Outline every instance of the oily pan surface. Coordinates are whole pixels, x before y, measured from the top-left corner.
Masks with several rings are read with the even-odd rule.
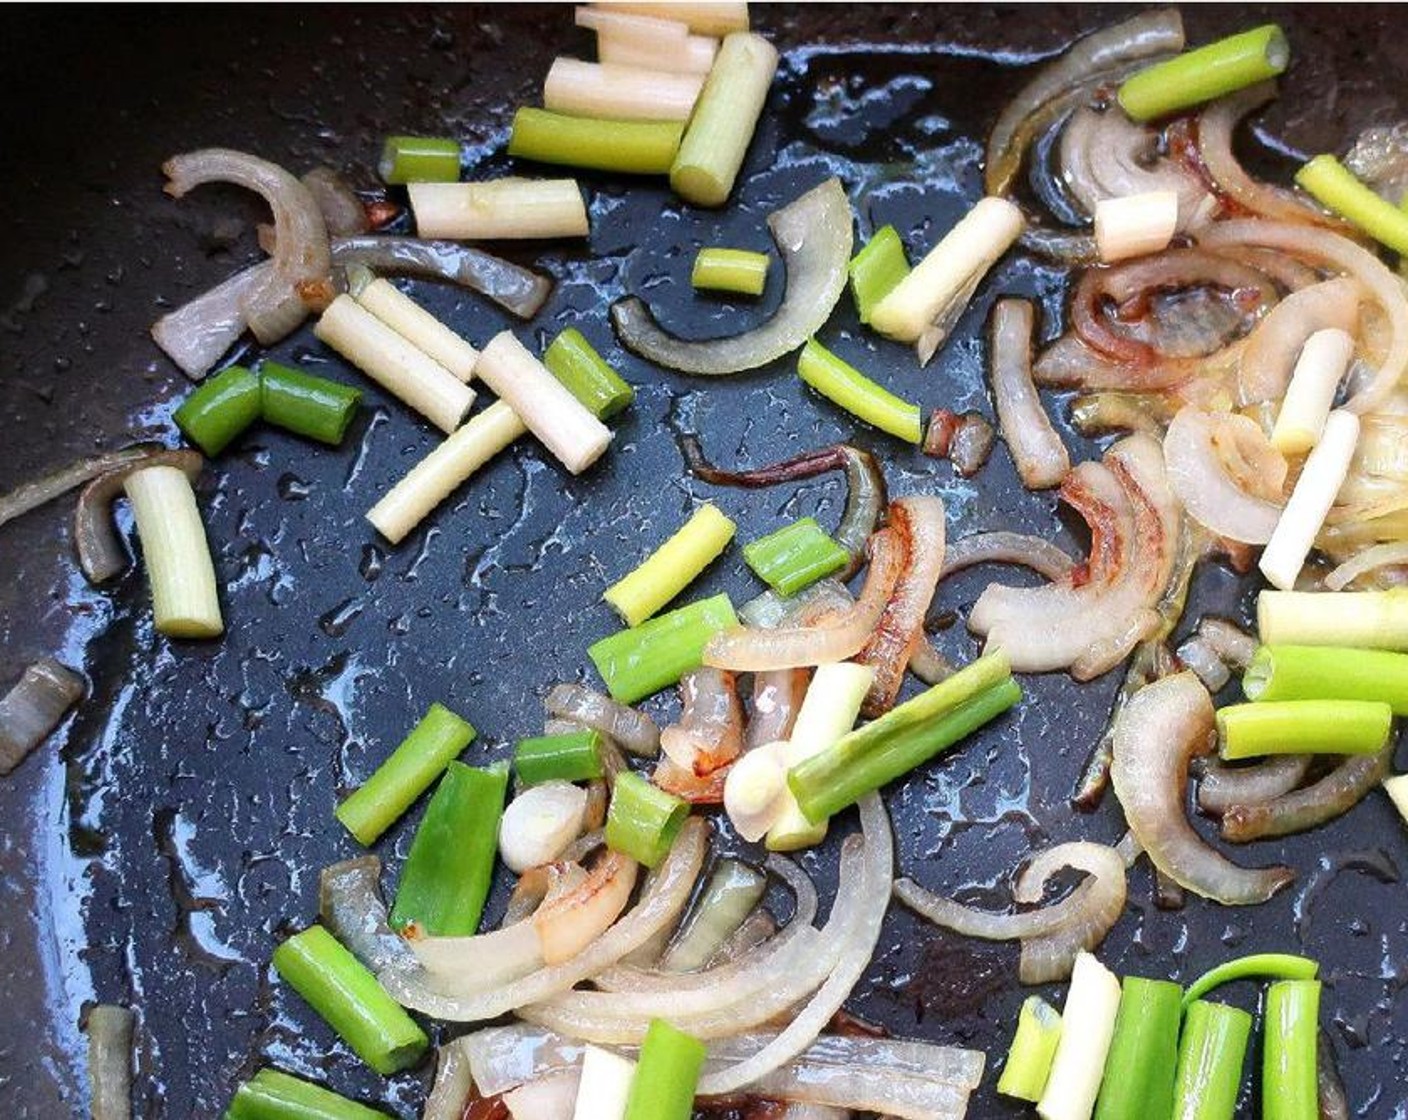
[[[697,431],[715,461],[753,465],[846,437],[882,456],[893,494],[940,493],[952,536],[994,527],[1035,531],[1083,547],[1049,494],[1024,494],[1002,447],[974,481],[856,425],[800,389],[787,358],[755,374],[708,384],[652,368],[617,347],[605,319],[610,299],[639,291],[675,329],[702,337],[767,314],[781,284],[754,310],[692,297],[686,271],[700,243],[766,248],[765,214],[832,173],[847,183],[863,234],[890,221],[918,253],[979,194],[982,139],[1031,64],[1124,8],[758,7],[755,16],[785,59],[733,204],[721,213],[692,212],[657,183],[584,176],[593,197],[590,246],[506,249],[558,277],[555,299],[521,336],[533,343],[573,322],[639,387],[605,459],[573,480],[526,440],[501,456],[395,551],[380,543],[361,515],[438,437],[302,331],[272,353],[366,387],[365,405],[343,449],[329,450],[260,428],[208,469],[201,489],[230,631],[221,643],[173,645],[154,635],[139,571],[98,595],[75,574],[63,503],[6,527],[0,540],[0,667],[7,683],[34,657],[55,651],[90,674],[93,694],[62,733],[1,787],[0,1093],[13,1117],[67,1116],[83,1108],[81,1008],[93,998],[139,1006],[138,1116],[218,1116],[237,1080],[269,1061],[415,1116],[426,1070],[381,1082],[268,969],[276,939],[314,918],[319,867],[357,852],[331,811],[433,700],[444,700],[480,728],[470,761],[502,757],[514,738],[537,728],[545,687],[586,672],[585,645],[616,625],[598,593],[708,496],[739,521],[741,541],[804,513],[834,525],[843,495],[836,479],[765,492],[720,491],[685,478],[677,436]],[[512,106],[534,99],[552,56],[589,49],[565,8],[24,10],[0,41],[0,127],[9,159],[0,189],[9,226],[0,269],[0,488],[132,437],[171,438],[170,409],[187,385],[145,337],[152,319],[253,259],[257,204],[237,191],[209,187],[178,204],[161,196],[158,166],[170,153],[211,144],[249,149],[299,170],[327,162],[368,188],[380,137],[392,131],[458,135],[471,149],[474,174],[503,174],[502,142]],[[1302,950],[1325,961],[1324,1019],[1359,1114],[1401,1117],[1408,1073],[1407,933],[1401,876],[1408,844],[1385,799],[1374,795],[1346,818],[1307,836],[1248,846],[1237,859],[1300,869],[1293,887],[1263,907],[1229,911],[1193,898],[1180,914],[1153,908],[1147,866],[1133,873],[1130,905],[1100,952],[1117,972],[1188,979],[1220,959],[1260,949]],[[1073,815],[1066,798],[1107,714],[1118,671],[1082,687],[1057,674],[1024,680],[1025,704],[889,794],[903,872],[977,904],[1003,907],[1012,870],[1033,848],[1082,837],[1112,842],[1123,830],[1113,799],[1092,816]],[[1364,124],[1397,119],[1405,66],[1401,9],[1251,8],[1186,10],[1193,43],[1273,15],[1289,30],[1296,60],[1259,134],[1288,153],[1340,148]],[[851,1008],[901,1034],[1004,1052],[1021,998],[1016,949],[938,933],[896,907]],[[1049,334],[1061,305],[1061,275],[1016,258],[1003,264],[933,365],[920,372],[906,349],[860,334],[847,296],[822,337],[924,408],[989,409],[979,329],[997,292],[1039,296]],[[416,293],[477,342],[509,323],[483,300],[424,285]],[[1189,621],[1203,610],[1246,619],[1251,585],[1212,565],[1198,576]],[[735,551],[694,589],[746,598],[757,588]],[[942,587],[933,614],[964,610],[993,571],[975,571]],[[420,811],[417,807],[379,845],[391,887]],[[826,890],[846,818],[804,863]],[[975,649],[960,622],[937,635],[940,649],[966,659]],[[986,1079],[971,1116],[1012,1115]]]

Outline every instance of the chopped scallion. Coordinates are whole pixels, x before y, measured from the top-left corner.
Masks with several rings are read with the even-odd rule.
[[[693,288],[760,296],[765,289],[770,262],[766,253],[726,248],[708,247],[700,250],[693,264],[691,281]]]
[[[798,357],[798,375],[805,383],[852,415],[890,434],[914,444],[920,443],[922,438],[921,412],[918,406],[896,396],[823,347],[813,339],[809,339]]]
[[[1141,70],[1123,83],[1118,92],[1118,103],[1133,120],[1142,122],[1162,117],[1209,101],[1274,77],[1286,69],[1290,53],[1285,35],[1276,24],[1268,24],[1218,41]]]
[[[585,406],[599,419],[604,420],[616,415],[630,405],[634,399],[634,389],[618,375],[576,328],[567,328],[557,335],[543,354],[543,365]]]
[[[872,311],[911,271],[900,236],[892,225],[886,225],[874,233],[869,241],[852,259],[849,265],[850,282],[860,321],[870,325]]]
[[[355,414],[363,392],[352,387],[267,360],[259,366],[262,419],[291,432],[333,446],[340,445]]]
[[[602,638],[589,647],[588,654],[601,675],[612,698],[622,703],[631,704],[677,682],[686,673],[701,666],[704,646],[714,634],[738,623],[728,595],[721,594],[685,606],[650,619],[639,626]]]
[[[700,1072],[708,1052],[705,1044],[660,1019],[654,1019],[647,1029],[626,1106],[624,1120],[689,1120],[694,1112],[694,1098]]]
[[[1306,162],[1296,173],[1295,182],[1330,211],[1344,218],[1396,253],[1408,255],[1408,213],[1381,197],[1358,179],[1333,155],[1321,154]]]
[[[172,418],[185,436],[208,456],[216,456],[255,421],[260,415],[260,382],[255,374],[242,366],[231,366],[196,387],[174,412]]]
[[[1174,1120],[1234,1120],[1240,1091],[1244,1061],[1252,1024],[1252,1017],[1242,1009],[1196,999],[1187,1008],[1180,1043],[1175,1086]]]
[[[407,193],[420,237],[474,240],[493,239],[532,239],[587,236],[590,224],[580,188],[574,179],[542,180],[507,178],[485,182],[440,184],[436,183],[409,184]]]
[[[1218,710],[1216,714],[1222,757],[1231,761],[1270,755],[1312,753],[1346,755],[1375,754],[1383,748],[1390,734],[1393,714],[1388,704],[1375,701],[1345,700],[1289,700],[1233,705]]]
[[[263,1068],[238,1088],[224,1116],[224,1120],[387,1120],[387,1114],[343,1097],[324,1087],[273,1068]]]
[[[639,626],[679,594],[714,560],[722,553],[735,534],[736,524],[709,502],[697,508],[685,525],[660,545],[636,568],[605,591],[602,598],[615,609],[628,626]]]
[[[392,185],[403,185],[415,182],[458,182],[461,169],[461,148],[457,141],[447,138],[404,136],[390,136],[385,140],[378,168],[382,181]]]
[[[610,172],[641,174],[668,174],[679,149],[684,126],[680,121],[605,120],[570,116],[525,106],[515,113],[508,146],[509,155],[540,162]]]
[[[1060,1037],[1062,1022],[1059,1012],[1039,996],[1030,996],[1024,1001],[1019,1014],[1017,1030],[996,1088],[999,1094],[1034,1103],[1040,1099],[1050,1073],[1051,1065]]]
[[[523,739],[517,743],[514,758],[514,770],[521,782],[527,787],[554,780],[574,782],[598,779],[604,775],[602,736],[594,729],[584,729],[580,731]]]
[[[1319,966],[1314,960],[1297,955],[1278,953],[1264,953],[1245,956],[1216,966],[1198,977],[1187,989],[1183,998],[1185,1009],[1204,996],[1222,985],[1250,978],[1301,979],[1315,979]]]
[[[212,558],[192,485],[185,472],[175,467],[160,465],[138,469],[128,476],[123,486],[132,508],[152,596],[154,624],[159,633],[178,638],[211,638],[224,631]]]
[[[459,380],[466,383],[471,380],[478,355],[475,347],[405,293],[382,277],[370,281],[356,291],[356,301],[383,322],[442,365]]]
[[[1308,645],[1408,651],[1408,588],[1396,588],[1384,591],[1360,592],[1302,592],[1262,591],[1258,597],[1258,634],[1265,645]]]
[[[1266,994],[1262,1082],[1263,1120],[1318,1120],[1317,1063],[1318,1020],[1321,985],[1319,980],[1281,980],[1270,985]]]
[[[1121,995],[1119,979],[1088,952],[1080,952],[1075,961],[1062,1014],[1062,1027],[1049,1077],[1037,1106],[1038,1115],[1044,1120],[1089,1120],[1097,1097],[1114,1033]]]
[[[606,845],[650,868],[657,867],[667,854],[689,813],[688,803],[659,788],[634,772],[622,772],[614,782],[605,829]]]
[[[749,543],[743,549],[744,560],[756,575],[783,596],[790,596],[844,567],[850,555],[810,517],[805,517]]]
[[[1180,1025],[1182,1016],[1181,987],[1168,981],[1126,977],[1121,981],[1121,995],[1115,1027],[1095,1110],[1095,1120],[1141,1120],[1145,1117],[1167,1117],[1172,1113]]]

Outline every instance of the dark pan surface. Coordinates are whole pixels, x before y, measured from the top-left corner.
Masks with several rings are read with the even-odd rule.
[[[7,526],[0,537],[0,675],[7,684],[35,656],[57,650],[91,675],[93,696],[53,743],[0,788],[0,993],[0,1099],[11,1117],[73,1116],[86,1108],[78,1021],[87,1000],[131,1001],[142,1009],[138,1116],[215,1117],[238,1079],[268,1060],[415,1116],[426,1071],[381,1083],[268,970],[276,939],[314,916],[318,867],[355,851],[331,810],[432,700],[445,700],[481,728],[472,759],[496,757],[540,720],[539,696],[549,683],[585,673],[585,644],[614,625],[598,591],[706,495],[737,517],[745,541],[786,516],[839,514],[837,481],[764,492],[716,491],[685,478],[676,437],[695,430],[718,461],[754,464],[848,436],[883,455],[893,493],[939,492],[948,504],[951,533],[1020,526],[1079,545],[1048,496],[1021,493],[1003,449],[973,483],[842,418],[800,391],[786,359],[759,374],[708,384],[653,369],[613,345],[604,310],[623,291],[644,291],[681,330],[722,333],[731,308],[694,301],[681,281],[700,242],[765,246],[764,214],[833,172],[847,182],[864,232],[892,220],[911,245],[928,246],[979,189],[981,137],[1029,64],[1121,14],[1121,8],[868,7],[760,8],[756,15],[787,56],[736,202],[720,215],[689,211],[657,184],[594,179],[590,249],[512,250],[559,277],[557,297],[525,338],[576,322],[640,389],[609,454],[586,478],[570,479],[527,443],[502,456],[398,550],[386,550],[361,518],[368,505],[435,442],[435,434],[373,388],[345,448],[330,452],[269,431],[252,432],[206,473],[203,505],[225,593],[229,637],[216,645],[172,645],[154,635],[139,573],[98,595],[75,574],[60,506]],[[475,147],[475,175],[505,172],[500,146],[511,106],[533,99],[553,54],[588,49],[565,8],[200,8],[17,9],[0,40],[0,213],[0,487],[139,435],[173,438],[168,412],[186,385],[144,336],[153,318],[253,259],[256,206],[238,192],[207,188],[178,205],[160,195],[159,163],[172,152],[214,144],[250,149],[298,169],[329,162],[369,187],[378,138],[391,131],[458,134]],[[1326,961],[1328,1030],[1359,1116],[1408,1116],[1408,922],[1402,878],[1408,843],[1385,798],[1374,796],[1345,819],[1310,835],[1236,853],[1253,864],[1285,859],[1301,871],[1295,886],[1262,908],[1229,911],[1193,899],[1181,914],[1154,910],[1146,868],[1132,876],[1131,905],[1100,953],[1117,971],[1186,979],[1229,956],[1259,949],[1303,950]],[[1001,907],[1011,869],[1036,845],[1122,833],[1117,806],[1075,816],[1066,799],[1106,716],[1117,673],[1082,689],[1061,676],[1029,680],[1022,708],[891,794],[903,869],[928,885]],[[1401,8],[1275,10],[1296,47],[1286,98],[1263,118],[1260,136],[1287,152],[1335,148],[1366,123],[1398,119],[1406,76]],[[1015,950],[936,933],[896,910],[852,1008],[908,1035],[1004,1051],[1020,999]],[[918,372],[906,350],[859,334],[845,298],[825,337],[923,405],[987,410],[978,329],[996,291],[1040,294],[1051,330],[1060,311],[1061,277],[1018,260],[1003,267],[932,368]],[[495,310],[442,288],[417,292],[479,342],[505,324]],[[1216,566],[1199,575],[1195,609],[1245,616],[1250,590]],[[1253,23],[1261,8],[1188,9],[1191,41]],[[274,352],[345,380],[358,378],[304,332]],[[756,588],[735,553],[699,585],[746,599]],[[411,813],[379,846],[392,883],[419,812]],[[989,573],[946,584],[937,606],[962,611]],[[807,865],[826,883],[844,821]],[[972,653],[961,623],[939,637],[950,654]],[[988,1084],[972,1115],[1010,1115]]]

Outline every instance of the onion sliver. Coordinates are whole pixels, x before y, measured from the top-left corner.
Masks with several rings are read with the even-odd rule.
[[[541,941],[543,962],[550,966],[569,961],[599,938],[625,909],[636,881],[638,866],[635,861],[609,849],[593,868],[585,881],[576,889],[562,897],[546,901],[537,911],[532,919]]]
[[[1308,773],[1314,759],[1313,755],[1275,755],[1249,765],[1235,766],[1210,759],[1200,776],[1197,794],[1199,808],[1218,817],[1234,805],[1258,805],[1272,800],[1295,789]]]
[[[0,497],[0,526],[37,508],[94,479],[118,469],[139,462],[152,454],[165,450],[159,444],[142,443],[114,452],[108,452],[79,461],[45,475],[33,481],[24,483]]]
[[[853,241],[850,205],[839,180],[833,177],[768,217],[768,224],[783,260],[787,283],[784,299],[771,319],[757,328],[729,337],[706,341],[687,341],[667,333],[659,326],[646,304],[637,297],[629,297],[614,304],[610,310],[618,337],[631,351],[666,368],[699,375],[722,375],[757,368],[797,348],[823,326],[844,289]]]
[[[660,740],[662,752],[678,766],[702,777],[713,773],[731,763],[741,753],[743,737],[743,712],[737,693],[736,679],[733,673],[707,666],[702,666],[682,677],[679,687],[682,703],[681,717],[677,723],[662,730]]]
[[[1031,350],[1034,327],[1034,308],[1028,300],[1002,299],[994,306],[990,326],[990,374],[993,396],[1003,440],[1007,444],[1022,483],[1028,489],[1042,489],[1058,485],[1070,468],[1069,454],[1045,410],[1032,379]]]
[[[411,973],[390,971],[378,976],[391,994],[404,1005],[448,1021],[475,1021],[493,1018],[524,1005],[553,997],[613,964],[671,926],[686,906],[708,847],[708,823],[698,817],[686,822],[666,859],[635,906],[591,945],[568,961],[543,968],[511,982],[471,994],[447,993],[439,978],[427,972]],[[482,965],[469,945],[455,963],[467,978],[476,978]]]
[[[550,717],[572,720],[585,727],[597,730],[631,753],[644,757],[654,757],[659,751],[660,730],[651,717],[631,707],[619,703],[580,684],[557,684],[550,690],[544,702],[545,709]]]
[[[1327,590],[1334,591],[1343,590],[1356,580],[1383,567],[1408,564],[1408,541],[1399,540],[1369,547],[1338,566],[1326,575],[1323,582]]]
[[[387,907],[380,891],[381,862],[375,855],[368,855],[330,865],[321,871],[319,881],[319,911],[322,922],[361,962],[376,973],[390,966],[414,967],[415,960],[403,939],[392,930],[389,924]]]
[[[421,1120],[463,1120],[466,1107],[474,1090],[474,1083],[469,1061],[462,1043],[471,1036],[462,1036],[438,1047],[435,1077],[421,1115]]]
[[[112,504],[124,491],[125,482],[133,472],[153,466],[171,466],[182,470],[193,483],[198,479],[205,461],[199,452],[184,449],[158,451],[119,467],[91,481],[80,494],[74,517],[74,543],[81,569],[91,584],[99,584],[121,573],[129,565],[128,555],[119,538],[113,521]]]
[[[1264,902],[1295,877],[1290,868],[1250,869],[1236,865],[1203,842],[1186,818],[1184,804],[1188,765],[1193,758],[1211,752],[1214,729],[1214,712],[1209,694],[1193,674],[1185,672],[1151,683],[1134,695],[1117,718],[1113,730],[1112,782],[1130,829],[1155,866],[1185,888],[1230,906]]]
[[[1005,563],[1026,567],[1049,580],[1057,580],[1069,577],[1076,564],[1070,556],[1057,546],[1039,537],[999,530],[969,535],[949,543],[946,548],[942,578],[946,578],[964,569],[984,563]]]
[[[1237,414],[1212,414],[1188,405],[1173,418],[1163,444],[1169,485],[1191,517],[1216,535],[1251,544],[1264,544],[1269,541],[1285,505],[1245,492],[1229,474],[1217,446],[1243,436],[1267,440],[1253,420]]]
[[[1243,406],[1282,398],[1285,394],[1298,356],[1307,340],[1320,330],[1337,329],[1353,336],[1358,334],[1359,306],[1364,291],[1353,278],[1341,277],[1311,285],[1290,294],[1272,309],[1249,335],[1241,354],[1238,378],[1238,403]]]
[[[190,379],[201,380],[239,338],[247,325],[243,307],[251,293],[267,282],[274,273],[273,261],[265,261],[245,269],[158,319],[150,330],[153,340]]]
[[[1229,805],[1222,813],[1221,834],[1227,841],[1240,842],[1287,835],[1314,827],[1340,816],[1354,806],[1389,774],[1393,746],[1392,738],[1384,749],[1373,755],[1348,756],[1317,782],[1257,804]]]
[[[877,624],[904,569],[908,551],[893,530],[884,529],[871,537],[871,557],[862,594],[850,611],[813,626],[786,627],[768,630],[740,626],[717,633],[706,645],[703,656],[704,664],[736,671],[761,671],[809,666],[845,660],[858,653]]]
[[[0,775],[9,774],[56,728],[70,708],[82,697],[86,686],[83,677],[55,660],[45,657],[29,666],[18,681],[0,700]]]
[[[514,1023],[506,1026],[485,1028],[462,1036],[446,1045],[458,1048],[467,1061],[475,1086],[482,1095],[492,1097],[555,1072],[572,1069],[580,1065],[586,1048],[581,1043],[529,1024]]]

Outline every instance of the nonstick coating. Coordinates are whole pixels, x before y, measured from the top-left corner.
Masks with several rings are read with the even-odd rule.
[[[752,375],[707,382],[656,370],[617,347],[605,319],[611,298],[642,291],[670,325],[701,336],[765,314],[780,292],[742,309],[691,296],[684,276],[700,243],[766,247],[765,214],[833,172],[847,182],[863,235],[889,220],[920,251],[980,192],[981,138],[1035,61],[1126,8],[816,5],[755,10],[786,57],[734,204],[720,213],[692,211],[655,182],[587,176],[594,226],[589,246],[510,247],[504,251],[559,278],[550,309],[519,333],[532,344],[573,322],[639,387],[605,460],[574,480],[526,441],[497,460],[396,550],[380,543],[361,515],[438,437],[374,386],[344,448],[330,450],[261,428],[207,469],[201,488],[230,630],[219,644],[170,643],[154,634],[139,571],[98,593],[75,574],[64,502],[0,532],[0,680],[52,651],[89,673],[92,694],[64,730],[1,787],[0,1096],[10,1117],[61,1117],[87,1108],[79,1018],[93,998],[139,1006],[138,1116],[218,1116],[237,1080],[269,1061],[415,1116],[428,1072],[380,1081],[268,969],[277,939],[314,919],[318,867],[357,851],[331,811],[433,700],[446,701],[480,728],[470,760],[493,758],[540,723],[539,697],[553,680],[591,679],[583,649],[615,624],[598,593],[707,496],[738,519],[742,541],[806,512],[834,525],[842,493],[836,479],[775,491],[719,491],[685,477],[677,436],[696,431],[717,461],[752,465],[846,437],[882,455],[893,492],[942,494],[952,534],[1019,526],[1082,547],[1051,495],[1022,493],[1003,448],[971,484],[799,390],[788,358]],[[3,242],[0,263],[0,488],[138,436],[175,440],[168,414],[188,385],[146,338],[152,319],[254,258],[258,203],[234,189],[204,188],[179,204],[162,196],[158,166],[170,153],[215,144],[250,150],[300,170],[326,162],[370,189],[380,136],[395,132],[459,135],[476,176],[506,173],[502,144],[511,107],[534,100],[552,56],[589,49],[566,7],[200,7],[13,8],[0,41]],[[1408,842],[1385,797],[1374,795],[1345,819],[1306,836],[1235,852],[1243,862],[1296,866],[1297,884],[1265,906],[1232,911],[1192,899],[1180,914],[1154,909],[1146,867],[1131,876],[1131,904],[1100,953],[1117,972],[1187,979],[1227,957],[1264,948],[1307,952],[1325,962],[1324,1021],[1358,1115],[1408,1116],[1408,928],[1401,875]],[[1080,837],[1111,841],[1123,831],[1117,805],[1075,815],[1066,798],[1106,716],[1118,673],[1080,688],[1061,675],[1028,679],[1022,708],[891,792],[902,869],[927,885],[1001,908],[1013,868],[1035,847]],[[1194,43],[1273,16],[1287,28],[1296,53],[1283,98],[1258,124],[1263,169],[1285,177],[1290,155],[1342,147],[1366,123],[1398,120],[1405,81],[1404,12],[1384,7],[1264,9],[1188,8]],[[1015,982],[1016,949],[934,932],[897,908],[850,1008],[903,1034],[1004,1052],[1024,990]],[[996,292],[1029,292],[1043,299],[1047,333],[1057,330],[1063,278],[1019,259],[1001,267],[936,363],[920,372],[905,349],[859,333],[846,297],[823,337],[923,406],[991,411],[982,383],[981,325]],[[484,302],[439,287],[416,292],[478,342],[508,323]],[[1194,609],[1246,618],[1251,586],[1216,565],[1198,576]],[[935,607],[961,616],[938,641],[953,656],[974,652],[960,619],[991,570],[945,584]],[[274,353],[345,381],[362,380],[303,331]],[[746,599],[757,588],[735,551],[698,585]],[[420,810],[413,811],[378,845],[392,886]],[[806,864],[827,890],[845,817]],[[972,1115],[1015,1115],[986,1082]]]

